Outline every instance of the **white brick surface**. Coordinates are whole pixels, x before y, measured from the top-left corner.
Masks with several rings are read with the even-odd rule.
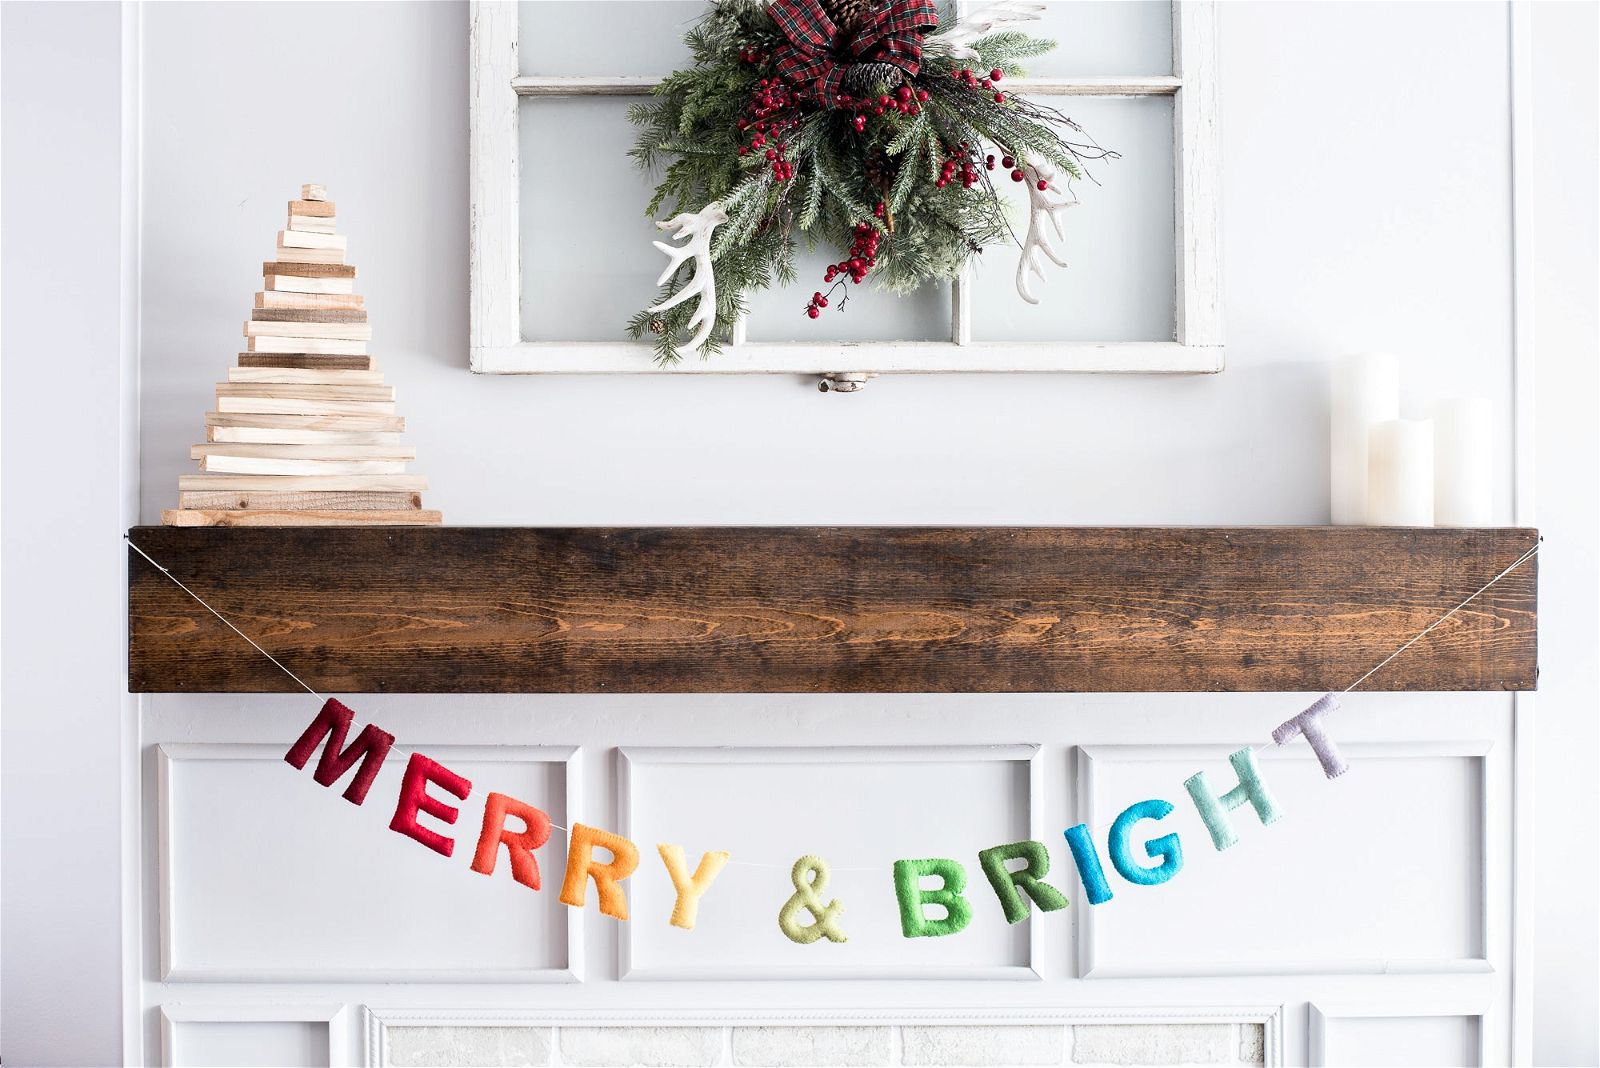
[[[665,1068],[692,1068],[717,1064],[721,1058],[723,1029],[716,1027],[563,1027],[557,1032],[562,1063],[579,1068],[624,1068],[628,1066],[661,1066]]]
[[[1239,1060],[1242,1065],[1260,1066],[1265,1064],[1265,1039],[1264,1026],[1260,1024],[1243,1024],[1240,1029],[1241,1033]]]
[[[506,1027],[400,1027],[388,1028],[389,1052],[388,1063],[396,1068],[425,1068],[429,1066],[484,1066],[488,1068],[514,1068],[549,1065],[552,1045],[550,1028]]]
[[[1064,1026],[918,1026],[902,1028],[902,1064],[918,1066],[1015,1066],[1058,1065],[1063,1063],[1066,1037]]]
[[[1079,1025],[1073,1029],[1072,1058],[1075,1063],[1090,1065],[1139,1065],[1232,1064],[1236,1049],[1234,1024],[1218,1024]]]
[[[815,1026],[735,1027],[732,1036],[732,1052],[735,1065],[771,1068],[847,1068],[890,1064],[893,1028],[872,1026],[826,1027]]]

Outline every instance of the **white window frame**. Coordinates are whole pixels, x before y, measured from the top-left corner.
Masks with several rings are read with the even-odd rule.
[[[744,322],[735,323],[730,344],[708,360],[691,355],[669,368],[656,365],[649,342],[527,341],[521,335],[519,104],[522,97],[647,95],[657,79],[637,76],[521,76],[518,59],[518,3],[514,0],[474,0],[470,5],[470,308],[470,366],[474,372],[490,374],[598,373],[711,374],[769,373],[823,375],[955,372],[1208,373],[1221,371],[1224,361],[1218,249],[1217,108],[1213,4],[1208,0],[1173,0],[1173,76],[1103,78],[1017,78],[1015,90],[1035,95],[1118,97],[1173,96],[1175,287],[1174,339],[1155,342],[985,342],[972,339],[969,284],[953,282],[951,340],[911,342],[847,341],[811,342],[757,342],[746,339]]]

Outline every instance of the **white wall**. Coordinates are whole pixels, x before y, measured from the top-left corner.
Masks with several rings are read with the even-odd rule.
[[[1326,521],[1325,361],[1343,350],[1380,345],[1405,353],[1408,402],[1464,391],[1495,397],[1499,424],[1498,520],[1513,521],[1513,328],[1507,16],[1501,5],[1225,4],[1220,10],[1227,372],[1211,378],[938,378],[879,381],[859,396],[819,396],[811,383],[784,379],[484,379],[466,373],[466,17],[456,4],[319,5],[315,35],[281,5],[153,4],[144,8],[142,515],[148,523],[171,504],[215,382],[237,352],[239,328],[287,195],[306,179],[330,184],[370,301],[379,352],[449,523],[1313,523]],[[593,811],[608,811],[609,746],[645,744],[885,744],[912,731],[937,742],[1041,741],[1054,768],[1083,741],[1232,741],[1271,726],[1290,698],[796,699],[367,698],[359,707],[417,738],[585,745]],[[1596,639],[1593,598],[1551,594],[1593,561],[1593,477],[1550,456],[1595,454],[1592,378],[1574,377],[1573,364],[1592,366],[1592,290],[1570,272],[1593,269],[1593,248],[1556,218],[1552,240],[1569,242],[1538,297],[1573,360],[1541,363],[1539,513],[1567,533],[1545,562],[1544,691],[1538,698],[1540,825],[1537,1057],[1543,1061],[1594,1061],[1595,854],[1561,850],[1564,834],[1593,834],[1593,699],[1579,664]],[[1513,705],[1501,695],[1447,698],[1372,697],[1351,710],[1350,731],[1373,742],[1460,732],[1497,741],[1493,767],[1509,769]],[[296,698],[155,698],[145,702],[146,741],[287,742],[310,713]],[[704,991],[706,997],[971,1004],[1108,997],[1054,965],[1042,987],[958,984],[932,996],[913,986]],[[1303,1004],[1314,997],[1409,997],[1431,985],[1391,980],[1211,980],[1181,987],[1188,1001],[1267,998],[1295,1004],[1290,1036],[1304,1040]],[[101,1059],[52,1053],[52,1018],[12,1012],[13,674],[7,674],[7,1055],[23,1061]],[[238,988],[167,987],[157,981],[152,796],[147,788],[142,1004],[239,996]],[[539,1004],[672,1002],[684,993],[596,983],[591,991],[541,987]],[[1574,147],[1594,121],[1561,102],[1549,113],[1578,132],[1548,140],[1546,160],[1593,168]],[[412,1002],[507,1001],[512,992],[423,989]],[[1568,203],[1593,188],[1564,166],[1547,196]],[[1542,13],[1535,27],[1556,47],[1582,30]],[[104,910],[84,936],[103,955],[114,951]],[[1272,865],[1301,856],[1286,845],[1228,863]],[[608,962],[612,933],[590,922],[592,961]],[[1505,969],[1469,989],[1493,990],[1504,1029]],[[1171,1003],[1173,990],[1154,980],[1126,995]],[[83,342],[84,366],[110,365],[109,347]],[[397,995],[318,987],[322,1000]],[[156,1056],[155,1015],[142,1015],[144,1053]],[[7,652],[15,656],[12,579],[7,588]],[[8,150],[14,70],[7,32]],[[282,788],[298,799],[311,785],[289,778]],[[29,746],[15,760],[40,760],[47,747]],[[347,825],[318,831],[341,843]]]
[[[3,864],[3,1056],[8,1064],[93,1064],[114,1062],[121,1048],[121,925],[122,759],[137,731],[135,703],[125,695],[125,554],[120,533],[134,520],[136,381],[132,345],[124,346],[125,276],[124,245],[123,42],[119,5],[6,3],[0,10],[3,40],[4,274],[3,484],[4,656]]]

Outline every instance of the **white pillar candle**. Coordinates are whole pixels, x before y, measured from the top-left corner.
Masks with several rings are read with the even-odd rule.
[[[1367,522],[1372,525],[1428,527],[1433,525],[1434,491],[1434,433],[1432,421],[1395,419],[1374,424],[1370,430]]]
[[[1491,521],[1492,435],[1490,406],[1487,399],[1473,397],[1443,400],[1435,408],[1434,461],[1435,465],[1434,520],[1438,526],[1461,527],[1488,526]]]
[[[1368,522],[1368,462],[1369,432],[1372,424],[1397,418],[1399,413],[1399,360],[1391,353],[1371,352],[1344,357],[1335,363],[1332,376],[1330,457],[1331,512],[1334,524],[1360,524]]]

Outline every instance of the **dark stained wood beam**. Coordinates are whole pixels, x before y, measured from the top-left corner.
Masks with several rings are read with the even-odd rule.
[[[1537,543],[1530,529],[1254,528],[140,528],[130,539],[321,692],[969,692],[1316,691],[1343,689]],[[293,691],[294,683],[130,549],[130,688],[137,693]],[[1373,690],[1532,690],[1537,674],[1536,557],[1404,653],[1361,688]]]

